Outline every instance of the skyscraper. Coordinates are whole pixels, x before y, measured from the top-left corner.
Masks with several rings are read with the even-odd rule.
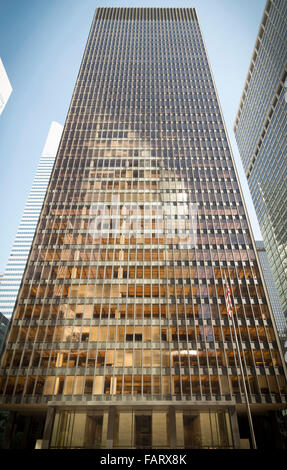
[[[8,77],[3,63],[0,57],[0,115],[1,115],[3,111],[12,92],[12,87]]]
[[[286,378],[273,317],[268,304],[236,171],[196,12],[193,8],[98,8],[93,21],[66,121],[62,138],[19,294],[1,365],[0,403],[3,409],[11,410],[8,441],[12,441],[24,411],[37,421],[42,448],[237,448],[245,437],[245,398],[232,327],[225,308],[225,274],[231,287],[233,308],[251,407],[258,431],[272,413],[286,406]],[[274,437],[273,433],[267,438],[270,446]]]
[[[235,135],[261,230],[262,235],[284,314],[287,320],[287,199],[286,168],[287,160],[286,124],[287,118],[287,29],[286,25],[287,9],[287,3],[283,0],[267,0],[256,41],[234,126]]]
[[[49,181],[51,174],[63,128],[58,122],[52,122],[49,131],[42,153],[37,170],[18,229],[4,273],[0,280],[0,312],[9,319],[11,318],[24,271],[33,239]],[[3,228],[6,223],[3,220]]]
[[[287,329],[286,320],[283,313],[279,297],[269,263],[268,258],[263,241],[257,239],[256,246],[262,270],[271,304],[276,324],[280,339],[283,338],[283,341],[285,341],[286,333]]]

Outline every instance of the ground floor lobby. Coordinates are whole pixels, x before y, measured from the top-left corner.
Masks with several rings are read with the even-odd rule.
[[[169,404],[157,405],[126,405],[112,404],[101,406],[92,403],[80,406],[76,404],[64,405],[53,403],[44,408],[35,406],[17,407],[0,410],[0,448],[5,449],[157,449],[245,449],[252,448],[250,433],[245,405],[219,406]],[[286,448],[286,415],[280,410],[258,407],[252,410],[252,417],[258,448]]]

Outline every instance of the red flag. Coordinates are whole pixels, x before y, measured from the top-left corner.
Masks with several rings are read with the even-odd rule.
[[[225,273],[226,289],[226,300],[227,312],[230,318],[231,318],[233,310],[232,305],[231,297],[231,293],[229,285]]]

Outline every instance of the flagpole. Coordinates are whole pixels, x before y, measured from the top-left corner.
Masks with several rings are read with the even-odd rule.
[[[233,316],[233,314],[228,313],[229,318],[231,318],[234,334],[239,362],[241,372],[244,391],[247,409],[247,413],[249,425],[251,436],[252,441],[252,445],[254,449],[257,449],[256,441],[255,436],[253,425],[252,417],[250,407],[248,394],[246,385],[244,377],[244,373],[243,364],[241,358],[238,340],[236,332],[235,324]],[[225,275],[226,289],[227,291],[226,295],[228,296],[229,295],[228,288],[228,284],[226,276],[226,272]],[[229,306],[232,308],[232,305]],[[230,301],[231,303],[231,299],[230,297]]]

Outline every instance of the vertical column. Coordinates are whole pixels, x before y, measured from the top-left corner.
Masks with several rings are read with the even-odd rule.
[[[43,435],[42,445],[42,449],[48,449],[52,432],[55,414],[55,408],[51,407],[48,407],[47,410],[45,425]]]
[[[177,445],[176,438],[176,425],[175,408],[176,407],[173,406],[169,407],[169,429],[170,443],[170,447],[171,449],[175,449]]]
[[[238,423],[236,410],[235,406],[229,408],[229,412],[231,428],[233,441],[234,447],[235,449],[239,449],[240,447],[240,439],[239,428]]]
[[[110,449],[113,448],[114,429],[115,419],[115,413],[116,411],[114,406],[111,406],[108,411],[108,416],[107,435],[106,448]]]

